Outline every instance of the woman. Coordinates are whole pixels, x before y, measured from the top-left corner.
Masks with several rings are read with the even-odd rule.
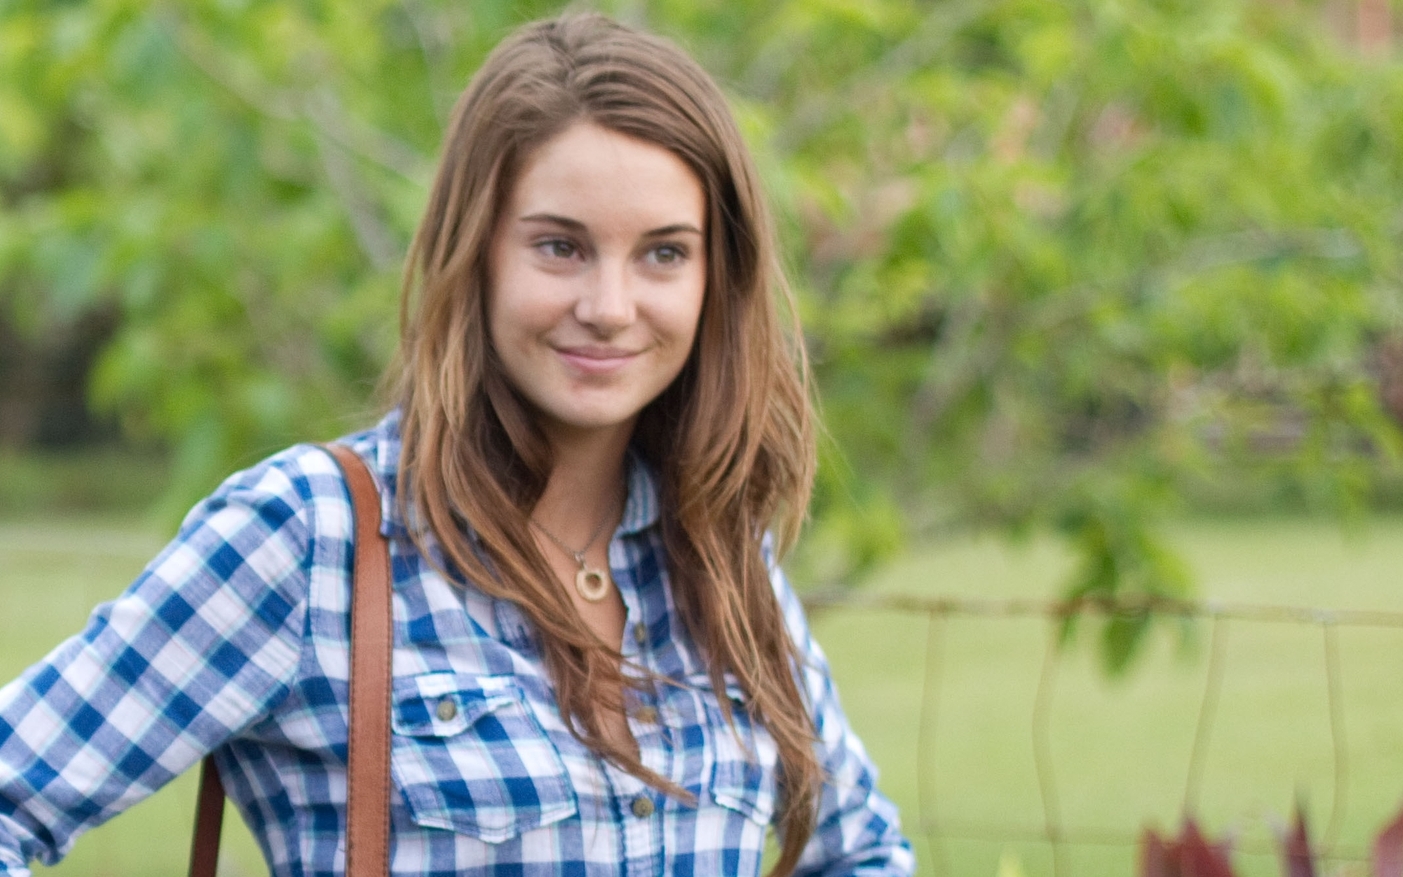
[[[911,853],[837,704],[824,663],[774,557],[795,535],[812,477],[812,437],[801,355],[781,332],[773,298],[786,295],[753,166],[716,85],[677,48],[594,15],[529,24],[499,46],[473,80],[457,108],[406,280],[396,408],[374,429],[345,439],[377,476],[394,574],[392,873],[758,873],[769,826],[783,838],[777,873],[907,873]],[[24,874],[27,860],[55,861],[79,832],[113,815],[214,751],[226,788],[255,834],[274,875],[339,875],[344,862],[349,506],[339,471],[321,448],[299,445],[233,477],[189,516],[176,539],[121,598],[96,610],[87,628],[0,692],[0,874]]]

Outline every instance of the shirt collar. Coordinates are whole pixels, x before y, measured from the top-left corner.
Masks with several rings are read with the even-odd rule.
[[[640,532],[655,524],[659,518],[659,502],[656,476],[651,467],[635,449],[629,448],[626,460],[628,491],[623,515],[617,533],[620,537]]]

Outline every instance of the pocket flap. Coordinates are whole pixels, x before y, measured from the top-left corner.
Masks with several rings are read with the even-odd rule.
[[[511,677],[466,676],[449,672],[432,672],[408,678],[396,678],[393,682],[392,726],[395,733],[412,737],[447,737],[463,733],[481,717],[501,707],[520,700],[520,693]]]
[[[489,843],[502,843],[530,830],[569,818],[576,813],[576,800],[560,754],[531,711],[522,690],[513,677],[434,672],[393,680],[391,770],[415,823],[423,827],[452,830]]]
[[[718,804],[741,813],[758,823],[767,825],[772,821],[777,804],[778,747],[768,730],[752,719],[747,706],[747,697],[738,684],[728,677],[723,691],[716,690],[709,677],[695,676],[687,681],[702,693],[707,707],[713,743],[713,764],[710,787],[713,800]],[[722,709],[721,698],[728,700],[731,721],[727,722]]]

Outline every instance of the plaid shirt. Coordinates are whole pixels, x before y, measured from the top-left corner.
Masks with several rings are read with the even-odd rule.
[[[56,862],[82,831],[120,813],[214,751],[228,793],[259,840],[273,876],[343,874],[348,678],[348,584],[352,527],[348,496],[339,471],[325,451],[303,444],[232,477],[189,515],[176,538],[119,599],[96,608],[86,628],[0,691],[0,874],[27,874],[27,861]],[[742,704],[740,689],[714,690],[701,657],[676,614],[659,533],[655,484],[645,464],[631,460],[627,509],[609,547],[610,565],[628,614],[623,653],[632,662],[677,682],[644,694],[627,719],[645,765],[696,795],[695,804],[664,796],[589,752],[566,730],[529,623],[515,606],[445,580],[414,547],[395,502],[399,450],[398,417],[392,413],[376,428],[348,439],[379,479],[394,580],[392,855],[393,875],[531,874],[757,874],[776,805],[776,745],[767,731],[734,708],[737,734],[722,719],[721,698]],[[874,770],[842,714],[822,656],[791,591],[777,571],[774,580],[794,637],[807,659],[803,672],[827,777],[816,828],[799,870],[817,874],[905,874],[914,864],[892,805],[874,787]]]

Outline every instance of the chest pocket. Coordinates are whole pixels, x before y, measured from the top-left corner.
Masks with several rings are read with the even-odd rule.
[[[748,714],[744,692],[728,678],[725,691],[717,692],[708,677],[694,677],[688,680],[702,700],[712,759],[709,788],[716,804],[744,815],[758,824],[768,826],[773,819],[776,807],[779,756],[777,745],[768,730]],[[733,724],[727,721],[720,706],[723,696],[729,703]]]
[[[451,830],[497,844],[528,830],[563,820],[577,812],[576,800],[559,753],[523,699],[522,692],[510,677],[471,675],[438,672],[393,679],[392,730],[392,773],[417,825]]]

